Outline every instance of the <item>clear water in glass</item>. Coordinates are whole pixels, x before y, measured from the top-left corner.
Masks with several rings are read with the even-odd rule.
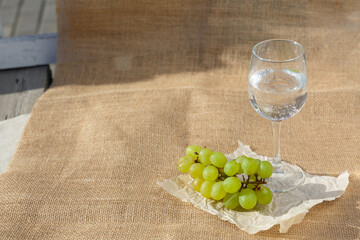
[[[271,120],[278,121],[284,120],[290,118],[300,111],[304,104],[307,96],[307,80],[305,74],[289,69],[265,69],[265,70],[254,72],[249,77],[249,94],[251,103],[254,109],[262,116]]]

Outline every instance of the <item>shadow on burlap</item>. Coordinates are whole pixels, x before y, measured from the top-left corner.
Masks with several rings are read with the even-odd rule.
[[[251,238],[328,239],[359,239],[360,170],[358,162],[360,127],[359,39],[360,5],[357,1],[194,1],[116,1],[74,0],[57,2],[59,40],[58,45],[58,62],[53,85],[36,104],[9,169],[0,178],[0,236],[5,239],[243,239]],[[309,70],[309,96],[304,109],[296,116],[283,123],[282,138],[284,159],[303,168],[309,173],[336,175],[348,169],[350,174],[350,184],[344,195],[335,201],[323,203],[311,209],[301,224],[293,226],[287,234],[278,234],[278,226],[253,236],[240,231],[234,226],[172,197],[157,186],[156,182],[177,175],[177,159],[188,144],[197,144],[228,153],[237,148],[237,139],[249,144],[258,154],[271,155],[271,127],[269,121],[257,115],[250,105],[247,90],[247,78],[251,47],[257,42],[269,38],[284,38],[297,40],[305,46]]]

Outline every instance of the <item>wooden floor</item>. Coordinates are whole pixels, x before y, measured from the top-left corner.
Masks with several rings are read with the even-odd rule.
[[[0,71],[0,121],[6,120],[24,114],[30,113],[32,108],[36,101],[46,90],[51,82],[50,70],[48,66],[38,66],[36,67],[32,67],[15,69],[5,70]]]
[[[0,0],[0,18],[2,26],[3,33],[3,37],[19,36],[46,33],[52,33],[56,32],[56,0]]]
[[[48,87],[51,82],[51,73],[48,66],[33,67],[14,69],[0,70],[0,121],[15,117],[22,114],[30,113],[31,110],[37,98],[41,96]],[[6,37],[32,35],[46,33],[53,33],[57,32],[56,27],[56,0],[0,0],[0,19],[2,32],[2,36],[0,30],[0,37]],[[55,65],[51,65],[52,72],[54,73]]]

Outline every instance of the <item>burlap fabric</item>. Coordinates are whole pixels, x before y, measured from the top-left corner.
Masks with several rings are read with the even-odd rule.
[[[294,239],[358,239],[360,230],[360,169],[359,165],[360,141],[360,47],[360,1],[329,1],[193,1],[181,0],[165,1],[70,0],[57,2],[59,42],[57,68],[54,85],[36,104],[10,167],[0,178],[0,239],[263,239],[285,238]],[[295,117],[284,122],[282,134],[282,152],[285,160],[301,166],[309,173],[336,175],[345,170],[351,173],[349,186],[342,198],[318,205],[309,212],[302,223],[292,227],[287,234],[278,234],[278,226],[252,236],[239,230],[233,225],[174,198],[157,186],[155,182],[178,175],[177,160],[188,144],[197,144],[228,153],[237,148],[237,140],[241,140],[261,154],[271,155],[271,122],[259,116],[250,106],[247,90],[247,77],[251,48],[255,43],[268,38],[295,39],[305,45],[309,70],[309,96],[304,109]]]

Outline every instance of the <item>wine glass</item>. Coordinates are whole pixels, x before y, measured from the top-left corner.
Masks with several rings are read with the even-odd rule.
[[[272,121],[273,135],[273,157],[272,162],[274,170],[271,179],[269,179],[269,188],[276,192],[286,192],[294,189],[304,183],[304,173],[300,167],[286,163],[281,160],[280,149],[280,129],[282,120],[288,119],[298,113],[304,105],[307,95],[307,69],[304,48],[300,43],[290,40],[273,39],[263,41],[255,45],[252,51],[249,74],[249,96],[252,107],[262,116]]]

